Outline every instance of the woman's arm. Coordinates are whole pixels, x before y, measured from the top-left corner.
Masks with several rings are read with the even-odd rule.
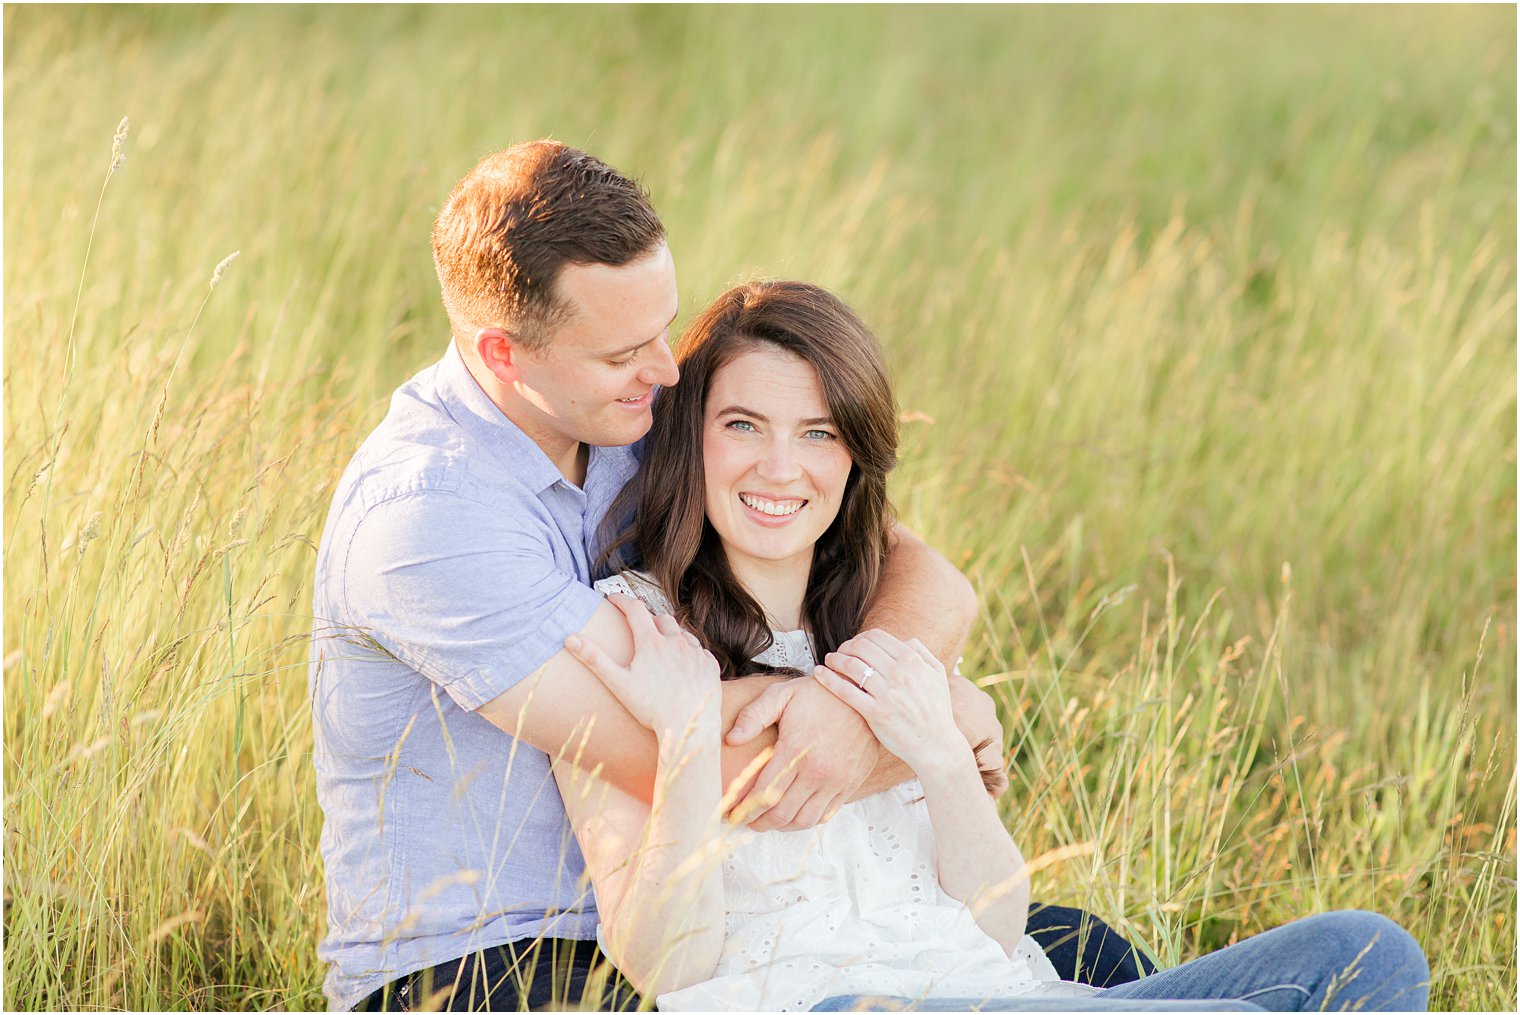
[[[695,716],[688,738],[662,738],[659,749],[659,772],[652,806],[606,783],[564,760],[556,761],[553,771],[594,887],[607,950],[613,962],[644,996],[651,998],[710,978],[722,946],[724,918],[718,827],[721,787],[717,762],[720,739],[718,716]]]
[[[964,902],[983,930],[1010,954],[1024,933],[1030,892],[1022,855],[1007,832],[986,789],[973,754],[956,725],[943,666],[927,648],[915,641],[903,642],[881,631],[857,639],[854,654],[840,659],[834,668],[819,667],[814,678],[864,717],[881,743],[911,767],[923,785],[934,836],[939,881],[947,894]]]
[[[634,637],[634,657],[627,667],[620,666],[591,642],[573,638],[566,647],[617,696],[631,715],[656,735],[658,759],[653,799],[650,806],[582,771],[569,756],[557,759],[554,773],[592,878],[610,958],[644,995],[651,997],[710,978],[721,950],[725,920],[719,845],[723,782],[720,764],[722,716],[717,662],[667,616],[653,618],[637,600],[617,595],[608,598],[626,614]]]
[[[937,873],[945,893],[965,903],[981,928],[1010,954],[1024,932],[1031,893],[1021,852],[1008,833],[986,788],[971,751],[948,752],[941,763],[920,765],[915,771],[923,785],[936,845]]]

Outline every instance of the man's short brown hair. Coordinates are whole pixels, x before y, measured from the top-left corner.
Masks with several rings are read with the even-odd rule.
[[[567,263],[623,266],[651,252],[665,237],[664,227],[641,186],[590,155],[551,139],[522,143],[484,157],[452,190],[435,223],[431,241],[443,300],[455,337],[466,341],[481,327],[502,327],[529,350],[546,347],[553,327],[569,309],[558,300],[554,285]]]

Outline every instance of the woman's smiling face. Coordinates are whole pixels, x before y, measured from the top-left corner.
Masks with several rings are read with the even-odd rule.
[[[735,357],[715,373],[708,394],[704,418],[703,449],[706,515],[722,542],[730,564],[738,570],[751,561],[769,567],[792,560],[809,567],[814,545],[838,514],[852,462],[829,411],[816,371],[804,359],[762,342]]]

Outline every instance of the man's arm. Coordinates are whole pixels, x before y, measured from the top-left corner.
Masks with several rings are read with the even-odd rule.
[[[943,663],[947,672],[953,672],[980,609],[974,587],[956,568],[904,526],[896,522],[891,533],[891,551],[885,564],[879,590],[863,620],[862,629],[881,629],[904,641],[917,639]]]
[[[647,802],[653,798],[658,757],[656,737],[636,721],[598,678],[564,648],[533,673],[482,706],[477,713],[510,734],[557,759],[562,758],[589,772],[599,769],[598,777]],[[626,620],[617,608],[604,601],[578,636],[596,644],[616,663],[626,666],[633,657],[633,639]],[[769,675],[727,681],[722,684],[722,728],[727,730],[739,712],[767,688],[785,679]],[[740,777],[751,762],[775,743],[775,730],[768,730],[741,745],[726,745],[721,754],[724,787]]]
[[[449,491],[423,491],[386,498],[370,508],[344,548],[345,568],[340,582],[342,614],[386,651],[441,687],[455,702],[553,757],[568,756],[587,769],[600,767],[607,782],[648,802],[653,792],[657,757],[654,736],[637,723],[598,679],[563,648],[564,638],[577,633],[601,645],[608,655],[624,665],[632,658],[633,640],[623,613],[557,565],[546,530],[495,503]],[[722,688],[726,721],[779,678],[753,678],[727,682]],[[773,733],[725,752],[723,771],[730,781],[773,743]]]
[[[750,824],[757,830],[806,828],[829,817],[842,803],[886,790],[912,777],[911,769],[872,738],[860,717],[809,680],[770,689],[741,711],[726,740],[730,745],[742,744],[778,722],[780,731],[775,754],[755,783],[760,787],[775,785],[785,790],[779,801]],[[1000,757],[1003,733],[990,698],[955,672],[955,665],[979,608],[973,588],[954,566],[898,523],[891,532],[891,546],[878,593],[865,616],[865,629],[880,628],[904,641],[916,638],[941,660],[951,675],[952,702],[958,727],[972,746],[991,740]],[[843,767],[852,767],[865,777],[843,793],[827,791]],[[850,665],[849,641],[822,661],[836,670]],[[815,749],[824,743],[841,749],[830,753]]]

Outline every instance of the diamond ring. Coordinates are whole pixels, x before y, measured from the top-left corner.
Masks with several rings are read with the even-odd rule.
[[[868,680],[872,678],[877,672],[869,665],[865,667],[862,677],[858,683],[858,687],[863,690]]]

